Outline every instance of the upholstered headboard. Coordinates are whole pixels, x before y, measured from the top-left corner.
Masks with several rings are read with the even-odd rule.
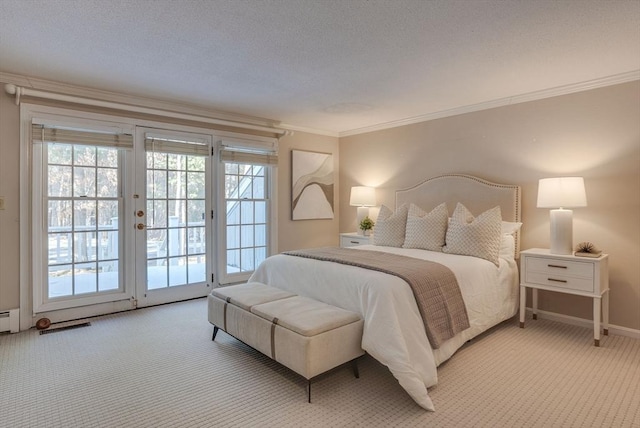
[[[476,177],[460,174],[448,174],[428,179],[410,188],[396,191],[396,208],[405,203],[414,203],[424,210],[429,211],[445,201],[451,215],[457,203],[461,201],[475,216],[499,204],[503,221],[521,222],[521,190],[519,186],[493,183]],[[519,257],[520,244],[519,231],[515,235],[515,250],[516,258]]]

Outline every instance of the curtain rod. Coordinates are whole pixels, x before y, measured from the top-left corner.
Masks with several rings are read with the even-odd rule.
[[[15,104],[19,105],[21,96],[28,96],[38,98],[72,103],[91,106],[100,107],[139,113],[155,115],[173,118],[214,124],[244,129],[273,133],[281,136],[294,134],[289,130],[250,124],[228,120],[218,119],[203,116],[181,113],[167,110],[124,104],[116,102],[104,101],[81,97],[38,90],[17,86],[13,84],[5,84],[4,88],[6,93],[11,95],[15,95]]]

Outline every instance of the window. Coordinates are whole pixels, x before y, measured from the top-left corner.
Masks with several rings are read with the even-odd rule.
[[[131,135],[117,134],[65,128],[35,123],[31,126],[35,162],[44,168],[34,168],[34,231],[33,235],[34,257],[37,266],[34,270],[34,301],[36,310],[42,307],[57,308],[71,307],[79,301],[124,292],[122,269],[123,249],[121,242],[123,203],[123,166],[125,151],[132,147],[133,141]]]
[[[223,202],[219,205],[225,209],[220,221],[224,236],[221,253],[221,283],[237,282],[248,279],[252,272],[272,253],[271,240],[272,231],[275,225],[273,221],[272,190],[271,184],[277,163],[276,147],[274,139],[258,142],[233,141],[225,140],[221,146],[220,157],[225,167],[222,174]]]
[[[47,248],[48,260],[47,299],[119,289],[118,264],[119,255],[118,236],[118,219],[121,210],[120,197],[119,157],[118,149],[68,144],[48,143],[45,148],[47,167]]]
[[[267,202],[265,188],[265,166],[231,163],[225,163],[225,170],[226,243],[226,273],[251,272],[267,257]]]

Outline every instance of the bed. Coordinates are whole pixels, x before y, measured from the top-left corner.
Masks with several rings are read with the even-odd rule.
[[[470,327],[443,342],[435,348],[429,342],[416,300],[409,284],[399,277],[359,267],[282,254],[271,256],[260,265],[249,281],[261,282],[361,314],[365,322],[361,348],[389,368],[400,384],[420,407],[433,411],[434,406],[427,389],[437,383],[437,366],[452,356],[465,342],[516,314],[518,306],[518,273],[516,261],[519,251],[519,227],[512,227],[520,224],[520,190],[518,186],[492,183],[476,177],[456,174],[449,174],[429,179],[411,188],[397,191],[395,209],[399,212],[405,204],[414,204],[428,212],[445,202],[449,215],[457,216],[458,203],[462,203],[471,213],[478,214],[499,206],[503,228],[500,232],[500,251],[497,263],[478,257],[394,246],[366,245],[351,248],[352,251],[375,251],[434,261],[451,269],[457,279],[468,316]]]

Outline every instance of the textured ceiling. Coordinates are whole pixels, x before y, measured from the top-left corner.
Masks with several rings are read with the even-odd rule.
[[[640,70],[640,1],[449,0],[0,0],[0,71],[41,78],[117,92],[178,101],[220,110],[273,119],[289,125],[338,133],[583,82]]]

